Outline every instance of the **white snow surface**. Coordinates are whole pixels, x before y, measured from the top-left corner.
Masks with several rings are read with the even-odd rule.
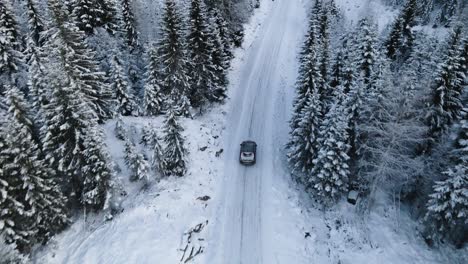
[[[189,151],[189,171],[185,177],[154,180],[149,188],[143,190],[141,182],[128,182],[129,173],[123,161],[123,142],[116,139],[113,132],[115,120],[105,124],[107,144],[114,160],[122,170],[117,175],[128,195],[123,200],[124,211],[109,221],[104,221],[101,215],[77,216],[73,225],[55,238],[34,257],[35,263],[153,263],[170,264],[174,263],[241,264],[362,263],[467,263],[468,249],[454,250],[450,248],[432,249],[427,247],[416,229],[417,225],[405,210],[399,208],[381,193],[370,214],[364,218],[355,211],[355,207],[344,201],[331,210],[325,211],[314,208],[314,203],[291,180],[285,159],[284,146],[288,136],[288,121],[294,95],[294,84],[297,74],[297,56],[307,27],[306,16],[310,2],[306,0],[264,0],[247,26],[243,47],[236,50],[230,76],[230,98],[225,105],[217,106],[201,117],[182,120]],[[347,20],[355,22],[379,6],[378,2],[363,0],[335,0],[340,7],[350,7],[345,13]],[[242,167],[238,161],[240,141],[254,139],[258,145],[258,158],[256,166]],[[136,143],[139,139],[141,128],[149,123],[160,129],[162,118],[124,118]],[[203,252],[187,261],[192,247],[195,252],[201,248]],[[189,236],[188,231],[201,223],[201,229]],[[206,201],[196,199],[206,195],[211,197]],[[392,18],[379,18],[384,24]],[[223,154],[215,155],[222,148]],[[185,257],[182,250],[187,247]],[[394,14],[390,11],[381,14]]]

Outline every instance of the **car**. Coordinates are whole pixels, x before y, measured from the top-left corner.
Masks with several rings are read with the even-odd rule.
[[[254,141],[248,140],[247,141],[243,141],[241,144],[239,160],[241,164],[246,165],[254,165],[256,162],[256,153],[257,145]]]

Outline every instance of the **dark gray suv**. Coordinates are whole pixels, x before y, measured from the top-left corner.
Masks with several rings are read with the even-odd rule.
[[[253,141],[248,140],[241,143],[240,153],[239,160],[241,164],[248,165],[252,165],[256,163],[256,152],[257,144]]]

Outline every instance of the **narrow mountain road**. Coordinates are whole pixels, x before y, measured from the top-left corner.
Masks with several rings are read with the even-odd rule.
[[[287,114],[294,88],[294,79],[290,75],[294,73],[297,66],[296,53],[306,26],[304,2],[298,0],[281,0],[270,3],[262,3],[272,5],[267,16],[259,28],[257,37],[246,51],[245,58],[240,67],[240,77],[231,96],[231,108],[229,112],[225,148],[225,171],[220,196],[221,201],[217,213],[215,236],[219,236],[214,243],[220,243],[212,251],[209,263],[240,264],[251,264],[270,263],[274,253],[270,248],[272,242],[272,223],[268,222],[271,214],[271,201],[275,199],[271,190],[271,181],[284,180],[284,171],[281,167],[278,151],[284,143],[280,138],[287,134]],[[256,165],[249,167],[242,166],[238,163],[240,142],[248,139],[256,141],[258,145]]]

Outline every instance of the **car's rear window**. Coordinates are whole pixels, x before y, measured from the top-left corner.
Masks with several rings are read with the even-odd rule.
[[[253,143],[243,143],[241,146],[241,151],[244,152],[254,152],[255,150],[255,144]]]

